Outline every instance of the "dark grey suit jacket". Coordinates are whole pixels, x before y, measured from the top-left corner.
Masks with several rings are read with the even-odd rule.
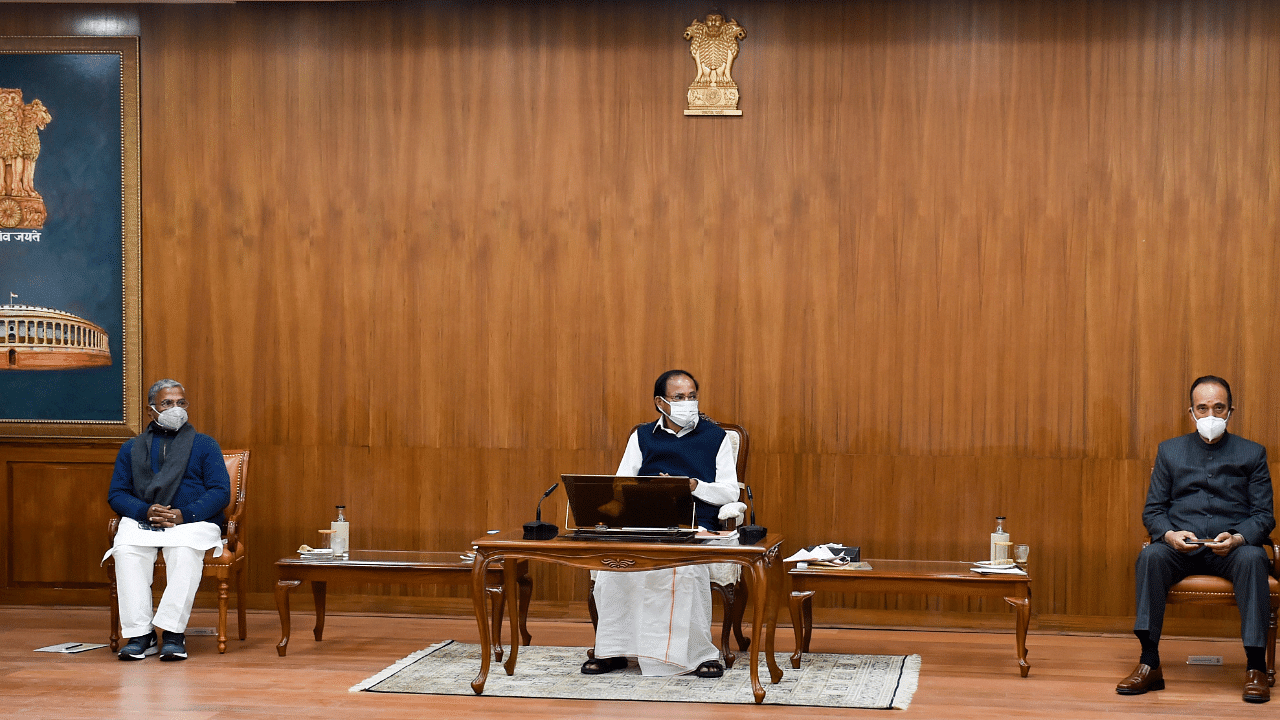
[[[1227,432],[1217,443],[1207,443],[1195,432],[1160,443],[1143,514],[1143,522],[1154,543],[1160,541],[1168,530],[1185,530],[1194,532],[1199,538],[1213,538],[1222,532],[1239,533],[1250,545],[1261,545],[1276,525],[1273,512],[1273,493],[1265,447]]]

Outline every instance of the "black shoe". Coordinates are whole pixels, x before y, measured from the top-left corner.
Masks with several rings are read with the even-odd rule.
[[[185,637],[184,633],[179,633],[164,631],[162,632],[163,640],[160,658],[163,661],[178,661],[187,659],[187,653],[185,647]]]
[[[133,638],[129,638],[127,644],[119,651],[118,656],[119,660],[126,661],[142,660],[147,656],[156,654],[158,650],[156,646],[154,633],[149,633],[145,635]]]
[[[583,674],[593,675],[604,674],[618,670],[626,669],[628,666],[628,659],[624,656],[604,659],[597,658],[588,660],[580,667]]]

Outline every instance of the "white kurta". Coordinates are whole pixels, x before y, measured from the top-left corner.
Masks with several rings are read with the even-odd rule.
[[[154,626],[170,632],[184,632],[201,578],[205,552],[213,548],[215,557],[222,555],[221,528],[211,521],[186,523],[159,531],[145,529],[134,519],[122,517],[112,547],[103,557],[113,556],[115,561],[121,629],[127,639],[151,633]],[[157,551],[163,552],[166,566],[166,586],[159,605],[153,612],[151,590]]]
[[[664,570],[623,573],[597,572],[594,593],[598,615],[595,651],[596,658],[635,657],[644,675],[670,675],[690,672],[703,662],[719,659],[719,651],[712,641],[710,574],[708,565],[697,565]],[[739,491],[731,441],[726,437],[717,453],[715,482],[700,481],[692,495],[715,506],[737,501]],[[637,438],[633,432],[616,473],[620,476],[637,476],[643,460]],[[670,432],[661,421],[656,431]],[[677,437],[685,435],[683,428]]]

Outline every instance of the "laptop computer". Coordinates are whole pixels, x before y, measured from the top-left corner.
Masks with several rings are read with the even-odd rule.
[[[564,536],[572,539],[617,540],[641,542],[693,542],[696,531],[694,524],[694,503],[687,476],[626,476],[563,474],[562,479],[568,499]]]

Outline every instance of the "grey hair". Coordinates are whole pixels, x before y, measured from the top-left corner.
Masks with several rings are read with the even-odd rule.
[[[182,389],[185,394],[185,388],[178,381],[171,379],[161,379],[153,384],[150,388],[148,394],[148,406],[153,406],[155,401],[157,394],[163,390],[176,387]]]

